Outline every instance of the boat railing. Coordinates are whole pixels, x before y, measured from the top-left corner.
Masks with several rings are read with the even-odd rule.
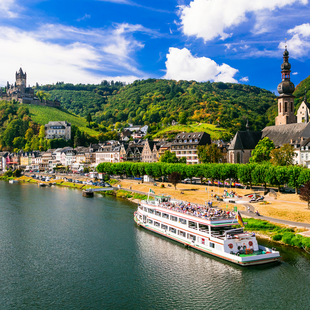
[[[154,200],[150,200],[146,201],[141,201],[143,202],[152,205],[156,206],[181,213],[197,217],[203,219],[211,221],[224,220],[231,220],[235,219],[235,216],[231,216],[230,214],[221,215],[217,215],[215,214],[207,217],[207,216],[199,214],[195,214],[194,212],[184,211],[186,210],[181,210],[175,207],[165,205],[156,203]],[[204,206],[199,206],[203,211]],[[238,224],[237,220],[236,219],[236,224]]]

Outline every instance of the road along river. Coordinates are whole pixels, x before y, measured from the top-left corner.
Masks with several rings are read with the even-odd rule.
[[[94,199],[83,198],[80,191],[60,187],[41,188],[36,185],[24,183],[14,184],[0,181],[0,309],[291,309],[310,309],[310,256],[293,248],[276,246],[281,252],[284,261],[278,264],[249,267],[240,267],[196,251],[187,249],[181,245],[137,227],[132,217],[137,206],[129,202],[96,194]]]

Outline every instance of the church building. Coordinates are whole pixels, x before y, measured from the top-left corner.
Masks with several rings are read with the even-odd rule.
[[[294,113],[294,98],[295,85],[290,81],[291,69],[291,65],[289,62],[289,53],[286,47],[283,56],[283,62],[281,66],[281,70],[282,80],[277,89],[279,93],[278,100],[278,115],[275,119],[275,125],[266,127],[260,132],[255,132],[247,130],[247,132],[238,131],[230,144],[228,155],[228,159],[230,163],[248,163],[252,152],[260,139],[267,137],[274,142],[276,149],[286,144],[294,145],[296,155],[295,164],[300,164],[300,148],[310,137],[310,131],[309,114],[308,110],[310,106],[307,101],[306,96],[303,103],[299,109],[297,116]]]
[[[289,60],[289,53],[286,47],[283,56],[283,63],[281,66],[282,82],[278,86],[279,97],[278,98],[278,115],[275,119],[275,126],[268,126],[262,130],[262,138],[267,137],[274,142],[276,148],[283,146],[285,144],[291,144],[296,148],[300,148],[301,141],[310,138],[310,124],[306,118],[305,118],[304,122],[297,123],[297,118],[294,114],[294,97],[293,93],[295,90],[294,84],[290,81],[291,67]]]

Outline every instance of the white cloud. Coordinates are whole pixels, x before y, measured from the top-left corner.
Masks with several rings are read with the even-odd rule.
[[[256,14],[266,10],[273,11],[279,8],[296,3],[307,4],[309,0],[258,0],[254,1],[246,0],[192,0],[189,5],[181,5],[179,8],[179,12],[183,33],[189,36],[195,36],[198,38],[202,38],[205,42],[219,37],[223,40],[231,36],[230,28],[234,27],[246,21],[248,12]]]
[[[293,35],[291,39],[290,39],[286,42],[280,42],[279,47],[280,49],[284,49],[286,45],[287,46],[292,58],[297,58],[308,54],[310,50],[310,26],[309,22],[304,24],[300,25],[288,30],[288,33]]]
[[[91,15],[90,14],[86,14],[82,17],[77,19],[77,21],[80,21],[78,22],[91,18]]]
[[[247,77],[243,77],[238,81],[241,82],[248,82],[249,80],[249,78]]]
[[[234,79],[234,75],[239,71],[237,69],[233,68],[226,64],[219,65],[214,61],[209,58],[203,57],[194,57],[189,50],[185,48],[181,49],[175,48],[169,48],[169,53],[165,56],[167,57],[166,66],[166,75],[163,77],[167,79],[182,80],[195,80],[200,82],[203,81],[211,81],[220,82],[218,81],[236,83],[238,81]]]
[[[293,72],[292,75],[298,75],[298,72]]]
[[[112,80],[119,80],[127,82],[131,82],[136,79],[145,78],[145,74],[137,69],[136,64],[132,57],[136,50],[144,46],[132,37],[131,33],[139,30],[147,32],[142,26],[124,24],[126,25],[116,25],[116,28],[107,31],[97,30],[87,30],[59,25],[45,25],[36,31],[32,32],[27,32],[16,28],[0,27],[0,46],[6,46],[2,49],[1,56],[1,66],[0,85],[5,85],[7,80],[14,83],[14,73],[21,65],[28,75],[28,83],[34,85],[37,81],[39,84],[52,83],[63,81],[73,83],[98,83],[103,79]]]
[[[0,15],[1,17],[14,18],[18,17],[16,10],[18,10],[18,6],[16,5],[15,0],[0,0]]]

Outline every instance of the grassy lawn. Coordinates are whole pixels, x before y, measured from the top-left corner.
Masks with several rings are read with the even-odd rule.
[[[174,135],[180,132],[206,132],[210,134],[212,140],[213,139],[214,140],[219,139],[220,134],[223,133],[227,132],[227,130],[223,128],[217,128],[216,125],[209,124],[205,123],[196,123],[194,124],[184,125],[180,125],[170,126],[166,128],[161,130],[152,137],[154,138],[158,138],[166,136]]]
[[[48,123],[50,121],[66,121],[72,124],[72,125],[76,125],[80,130],[85,132],[93,136],[97,136],[98,132],[92,129],[86,127],[87,123],[85,119],[55,108],[45,106],[27,105],[31,114],[31,118],[36,122],[39,124],[44,125]]]

